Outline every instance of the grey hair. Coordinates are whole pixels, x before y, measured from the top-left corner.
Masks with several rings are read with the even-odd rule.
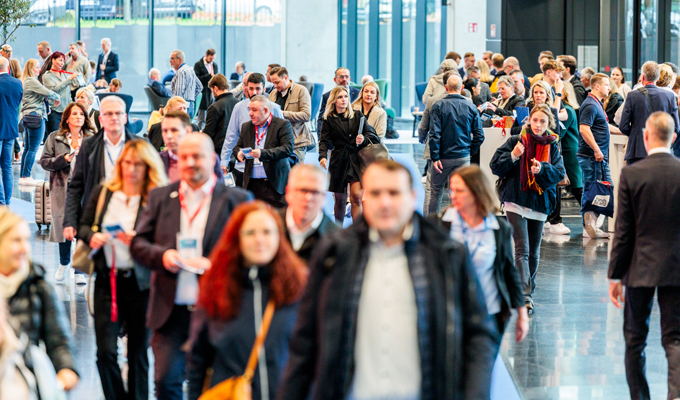
[[[589,78],[593,76],[596,72],[595,71],[592,67],[587,67],[581,70],[581,75],[584,75],[588,77]]]
[[[171,53],[173,54],[179,59],[183,61],[185,60],[185,55],[183,51],[181,50],[175,50]]]
[[[87,96],[91,103],[94,103],[95,97],[95,96],[92,90],[87,87],[82,87],[84,88],[80,88],[76,93],[76,97],[77,97],[82,93],[83,93]]]
[[[0,70],[6,70],[9,66],[9,61],[7,58],[0,56]]]
[[[442,72],[448,72],[446,71],[456,70],[457,66],[457,65],[454,61],[449,59],[445,59],[440,65]]]
[[[667,145],[671,142],[675,128],[675,123],[672,117],[667,113],[662,111],[658,111],[651,114],[646,121],[646,126],[648,127],[648,131],[659,141]]]
[[[462,80],[460,76],[455,74],[452,74],[448,79],[446,83],[446,87],[450,90],[454,91],[455,92],[460,92],[462,88]]]
[[[509,87],[509,88],[513,88],[515,84],[514,80],[508,75],[504,75],[499,78],[497,84],[499,85],[502,83]]]
[[[112,43],[110,38],[103,38],[101,41],[101,43],[104,43],[110,46]]]
[[[324,189],[328,188],[327,187],[328,183],[327,173],[317,165],[307,163],[309,164],[297,164],[290,170],[288,180],[288,185],[291,185],[294,180],[302,173],[306,172],[318,176],[324,183]]]
[[[151,68],[148,74],[149,78],[157,74],[160,75],[160,70],[156,68]]]
[[[515,57],[511,57],[513,56],[506,58],[504,61],[504,63],[508,65],[512,65],[515,69],[520,69],[520,65],[518,59]]]
[[[257,95],[250,98],[250,102],[256,102],[260,103],[269,110],[272,108],[269,100],[266,96],[262,95]]]
[[[655,83],[659,79],[660,75],[660,68],[659,64],[654,61],[646,61],[643,65],[641,70],[642,74],[647,82]]]
[[[100,104],[100,109],[104,107],[104,105],[111,102],[115,102],[116,103],[122,107],[124,112],[126,111],[126,105],[124,101],[119,97],[115,95],[110,95],[101,99]]]

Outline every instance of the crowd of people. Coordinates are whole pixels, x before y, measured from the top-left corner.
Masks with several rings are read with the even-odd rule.
[[[386,139],[388,118],[378,85],[367,75],[360,89],[351,86],[351,72],[342,66],[335,71],[335,86],[323,94],[316,130],[311,129],[312,101],[304,82],[293,82],[286,67],[271,63],[264,74],[247,70],[241,61],[229,80],[220,72],[212,48],[190,68],[181,49],[170,53],[170,74],[151,68],[147,86],[167,103],[153,113],[143,135],[133,135],[126,128],[129,116],[120,92],[119,60],[107,38],[95,64],[88,61],[83,42],[71,44],[67,53],[52,50],[46,41],[37,46],[42,61],[29,59],[22,70],[5,44],[0,59],[0,204],[9,205],[12,194],[12,160],[20,153],[20,186],[36,185],[30,174],[42,143],[39,165],[49,173],[51,216],[50,241],[58,243],[59,259],[55,280],[62,284],[76,266],[76,285],[87,284],[86,275],[73,256],[73,241],[90,250],[92,299],[99,376],[106,399],[149,398],[149,345],[153,349],[155,393],[158,399],[182,399],[186,383],[189,400],[207,392],[226,397],[224,381],[242,375],[252,386],[253,399],[488,399],[492,370],[502,336],[515,313],[514,337],[519,342],[529,333],[543,233],[570,234],[560,215],[562,190],[581,204],[587,183],[611,180],[607,159],[611,133],[628,136],[617,223],[610,273],[610,298],[619,307],[623,284],[635,287],[626,304],[626,366],[633,399],[649,399],[644,372],[644,347],[654,287],[668,286],[661,273],[643,277],[645,259],[631,249],[641,246],[650,253],[649,223],[665,224],[657,207],[640,204],[639,192],[673,203],[676,191],[664,197],[645,185],[655,167],[680,171],[680,161],[658,153],[680,154],[676,65],[648,61],[642,67],[639,84],[629,87],[622,69],[612,68],[611,77],[588,68],[578,71],[575,57],[541,52],[538,59],[542,73],[529,79],[515,58],[487,52],[476,62],[474,53],[449,53],[427,85],[418,136],[425,147],[426,170],[424,216],[418,214],[412,174],[404,165],[383,158],[366,163],[361,151]],[[29,225],[6,207],[0,207],[0,286],[14,330],[0,314],[0,365],[20,381],[15,392],[48,390],[31,380],[22,361],[42,342],[55,372],[57,389],[70,390],[79,383],[65,311],[44,277],[45,269],[30,259]],[[505,218],[499,217],[491,182],[479,167],[479,151],[485,137],[483,128],[500,124],[510,130],[511,137],[495,151],[490,165]],[[678,291],[666,290],[660,296],[666,351],[677,355],[680,329],[677,319]],[[601,227],[605,216],[583,212],[583,235],[594,239],[610,237]],[[127,384],[118,362],[119,336],[127,336]],[[334,218],[322,211],[327,191],[334,194]],[[669,377],[669,398],[680,397],[680,383]],[[664,239],[672,249],[680,232],[670,227]],[[655,258],[662,269],[675,259],[673,254]],[[318,165],[309,161],[307,151],[318,148]],[[443,210],[441,205],[445,186],[452,203]],[[352,225],[342,231],[349,206]],[[658,191],[670,189],[652,177]],[[16,144],[21,125],[23,152]],[[649,222],[635,215],[644,208]]]

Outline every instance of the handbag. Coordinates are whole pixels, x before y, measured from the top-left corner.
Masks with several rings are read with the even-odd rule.
[[[614,188],[611,182],[597,180],[594,182],[585,182],[583,196],[581,211],[583,213],[591,211],[596,213],[605,215],[612,218],[614,214]],[[602,177],[603,180],[605,175],[604,163],[600,162]]]
[[[22,122],[25,128],[32,129],[38,129],[41,127],[42,123],[42,118],[40,115],[34,114],[27,114],[22,117]]]
[[[372,143],[370,139],[365,137],[369,144],[365,147],[358,151],[360,173],[362,174],[368,166],[373,162],[381,160],[390,160],[389,151],[384,143]],[[360,122],[359,133],[362,134],[365,121],[365,117],[362,117]]]
[[[261,326],[253,347],[245,370],[243,375],[230,378],[223,381],[216,385],[212,388],[208,389],[210,381],[212,377],[212,369],[208,370],[204,383],[203,392],[199,400],[252,400],[252,379],[259,357],[262,348],[275,310],[275,305],[273,299],[268,302],[264,313]]]
[[[94,273],[94,262],[90,257],[92,250],[88,243],[87,243],[81,239],[78,239],[73,257],[72,264],[73,268],[90,276]],[[97,203],[94,221],[91,227],[93,232],[98,232],[99,228],[98,227],[100,216],[106,196],[107,188],[102,188],[99,195]]]

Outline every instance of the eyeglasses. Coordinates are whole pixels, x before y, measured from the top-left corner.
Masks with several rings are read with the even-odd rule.
[[[315,198],[323,196],[325,193],[320,191],[312,190],[301,188],[295,188],[294,190],[298,193],[304,196],[310,195]]]
[[[121,162],[122,166],[126,168],[133,168],[137,170],[140,170],[145,168],[147,164],[143,163],[137,163],[126,160],[125,160]]]
[[[344,79],[349,79],[350,77],[350,75],[337,75],[336,78],[341,79],[346,78]]]
[[[105,112],[107,113],[102,113],[101,115],[107,118],[110,118],[115,116],[119,118],[123,118],[122,117],[127,114],[124,112]]]

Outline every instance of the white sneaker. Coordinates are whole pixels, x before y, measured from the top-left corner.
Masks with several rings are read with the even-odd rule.
[[[600,214],[597,219],[597,223],[596,224],[597,228],[601,228],[602,227],[604,222],[605,216],[604,214]]]
[[[595,234],[594,236],[591,236],[585,228],[582,235],[586,238],[609,238],[610,236],[610,234],[601,230],[602,229],[596,229]]]
[[[596,232],[598,229],[596,225],[597,217],[595,213],[591,211],[585,213],[584,218],[585,225],[584,226],[584,236],[586,232],[589,238],[594,238],[598,236]]]
[[[69,266],[70,265],[60,265],[55,275],[55,281],[60,282],[62,282],[64,279],[65,273]]]
[[[571,230],[562,223],[558,223],[560,224],[551,224],[550,227],[550,233],[560,235],[567,235],[571,233]]]
[[[25,177],[23,178],[19,178],[19,185],[26,186],[34,186],[39,182],[29,177]]]
[[[421,183],[427,183],[427,176],[423,176],[422,178],[421,176]]]
[[[551,224],[549,222],[545,222],[544,225],[543,232],[544,234],[551,233]]]
[[[87,280],[83,274],[75,274],[75,283],[78,285],[83,285],[87,284]]]

